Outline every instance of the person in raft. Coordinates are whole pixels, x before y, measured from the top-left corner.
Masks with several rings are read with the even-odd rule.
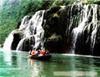
[[[34,46],[31,45],[29,53],[30,55],[29,56],[30,58],[34,57],[35,58],[42,57],[46,57],[50,56],[49,52],[47,52],[49,51],[42,48],[42,50],[40,45],[37,49],[33,48]]]
[[[47,55],[48,51],[44,50],[32,50],[31,52],[30,50],[30,55],[35,56],[43,56]]]

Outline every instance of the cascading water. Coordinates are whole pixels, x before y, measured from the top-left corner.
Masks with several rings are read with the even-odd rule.
[[[8,36],[5,41],[4,44],[3,49],[7,50],[8,51],[12,50],[11,49],[11,45],[13,40],[13,30]]]
[[[29,22],[27,21],[25,22],[26,17],[23,20],[25,22],[26,25],[23,26],[23,22],[22,23],[20,27],[19,30],[21,30],[24,29],[24,34],[25,34],[24,38],[26,38],[32,36],[33,34],[34,38],[35,38],[35,44],[33,48],[38,49],[38,46],[41,44],[42,45],[41,43],[43,43],[42,39],[44,35],[44,31],[42,27],[43,17],[44,16],[44,10],[43,11],[38,11],[38,12],[36,12],[34,16],[32,16],[32,18],[29,21]],[[17,49],[18,51],[19,49],[22,46],[21,43],[24,43],[22,42],[23,39],[19,42]],[[27,23],[28,22],[28,23]],[[24,28],[25,28],[25,29]],[[20,42],[21,42],[21,43]],[[43,47],[43,46],[42,47]]]
[[[97,51],[96,54],[96,56],[99,52],[95,49],[99,49],[99,36],[100,38],[99,31],[99,23],[98,23],[100,15],[99,12],[100,12],[99,7],[99,5],[95,4],[85,4],[81,2],[77,1],[79,2],[77,2],[73,4],[62,7],[53,7],[49,9],[45,10],[41,10],[37,12],[32,16],[28,16],[28,15],[23,18],[21,23],[18,29],[14,31],[17,31],[17,34],[16,32],[12,32],[8,37],[4,44],[4,49],[10,50],[12,49],[13,45],[15,46],[13,49],[15,50],[28,51],[32,48],[33,49],[37,49],[35,50],[42,49],[50,49],[50,50],[54,49],[56,47],[62,47],[61,49],[64,49],[63,47],[65,47],[66,50],[64,51],[70,50],[67,52],[74,54],[76,53],[81,54],[85,54],[94,55],[95,50]],[[15,37],[19,37],[19,39],[15,39]],[[51,49],[47,47],[48,46],[51,46]],[[12,43],[16,43],[16,45],[15,45]],[[60,46],[60,45],[64,45],[64,46]],[[52,48],[53,46],[54,48]],[[52,37],[54,38],[51,38]],[[47,43],[47,46],[46,45]],[[56,45],[53,45],[54,44]]]
[[[42,25],[44,14],[45,11],[43,10],[36,12],[35,15],[32,16],[32,18],[29,16],[25,16],[22,20],[22,22],[18,30],[19,32],[20,30],[23,34],[22,38],[19,42],[16,48],[16,50],[23,50],[23,48],[22,47],[26,39],[27,40],[31,40],[32,41],[31,37],[34,37],[34,40],[33,40],[35,43],[35,45],[30,44],[32,45],[30,46],[34,46],[31,48],[38,49],[38,48],[41,44],[41,48],[43,48],[43,41],[44,31],[41,25]],[[7,49],[11,50],[11,45],[13,41],[13,37],[12,39],[14,33],[12,32],[8,37],[4,44],[4,47],[2,48],[9,50]]]
[[[93,17],[92,21],[93,25],[93,30],[91,36],[91,48],[93,49],[95,44],[96,39],[97,27],[98,26],[97,23],[98,23],[97,16],[97,5],[93,6],[92,5],[93,13]],[[92,51],[93,51],[94,50],[92,50]]]
[[[93,51],[92,49],[94,48],[96,36],[97,28],[97,21],[98,23],[97,16],[97,5],[96,4],[92,5],[94,4],[91,5],[84,5],[80,8],[82,8],[81,13],[81,20],[79,21],[81,21],[78,26],[73,29],[72,31],[73,35],[73,43],[72,52],[74,55],[75,51],[76,46],[77,48],[76,42],[80,40],[76,39],[78,38],[78,36],[82,35],[82,34],[86,28],[87,26],[88,28],[88,32],[92,26],[93,28],[91,34],[91,43],[90,41],[91,45],[91,55]]]
[[[72,52],[74,55],[75,51],[75,48],[76,44],[75,46],[77,39],[78,35],[81,34],[85,27],[87,23],[88,19],[88,17],[91,15],[87,14],[89,11],[88,7],[90,6],[88,5],[84,5],[83,8],[82,12],[81,10],[82,14],[81,16],[82,18],[78,26],[79,27],[75,27],[72,32],[73,32],[73,47],[71,48],[73,48]],[[80,8],[80,7],[79,6],[79,8]]]
[[[24,42],[26,38],[23,38],[18,44],[18,45],[16,49],[18,52],[18,50],[22,50],[23,42]]]

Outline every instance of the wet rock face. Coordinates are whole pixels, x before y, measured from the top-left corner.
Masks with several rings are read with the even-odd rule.
[[[47,17],[43,18],[46,20],[43,26],[44,30],[45,30],[44,37],[45,37],[47,41],[45,43],[45,47],[47,47],[47,49],[51,50],[49,49],[53,49],[51,48],[56,49],[52,51],[60,51],[58,50],[63,51],[59,49],[59,48],[63,49],[64,47],[66,51],[70,50],[69,52],[71,51],[73,53],[72,51],[74,51],[74,53],[79,54],[89,55],[93,55],[97,56],[100,55],[100,54],[99,50],[100,52],[99,46],[100,48],[99,36],[100,38],[99,33],[100,35],[99,28],[100,12],[99,8],[100,6],[95,4],[89,4],[91,5],[87,4],[88,5],[84,4],[72,4],[74,5],[69,5],[65,7],[61,8],[63,7],[55,7],[48,10],[47,9],[45,16]],[[54,37],[53,35],[55,35],[56,38],[49,39],[49,38]],[[60,36],[62,38],[60,39],[56,36]],[[57,40],[58,38],[59,40]]]
[[[100,19],[100,8],[99,10],[100,6],[99,4],[97,12],[97,17],[99,21]]]
[[[50,51],[50,52],[65,53],[63,52],[72,53],[87,55],[100,55],[100,22],[99,24],[100,16],[100,5],[94,4],[89,4],[75,3],[70,5],[64,6],[59,6],[53,7],[49,9],[45,10],[41,10],[37,12],[32,16],[28,16],[28,15],[23,18],[20,25],[17,27],[18,31],[19,31],[24,35],[20,35],[20,33],[15,33],[13,36],[13,38],[10,34],[10,38],[12,37],[13,39],[14,40],[10,43],[11,45],[11,49],[17,50],[28,51],[32,49],[38,50],[41,49],[46,49]],[[7,44],[6,42],[5,46]],[[6,49],[6,46],[5,47]]]
[[[100,56],[100,21],[98,24],[98,27],[96,35],[95,45],[93,50],[93,52],[94,50],[93,55]]]
[[[16,47],[19,49],[17,50],[26,51],[32,50],[32,45],[36,44],[35,43],[35,39],[33,35],[32,37],[24,38],[23,41],[25,42],[21,43],[21,47],[20,45]]]
[[[65,52],[64,48],[65,50],[67,46],[66,42],[67,43],[65,39],[66,39],[66,23],[65,23],[67,18],[65,17],[67,16],[66,13],[67,11],[65,6],[62,7],[54,7],[50,9],[48,9],[45,13],[44,20],[45,20],[43,24],[44,32],[44,37],[46,40],[44,44],[44,45],[46,48],[47,49],[51,51],[52,52],[60,52],[58,53],[62,52]]]
[[[14,37],[13,40],[11,48],[12,50],[16,50],[16,48],[18,44],[21,39],[21,37],[20,33],[14,33],[13,36]]]
[[[66,5],[68,6],[64,6],[58,7],[60,6],[49,8],[51,9],[46,10],[44,17],[43,27],[45,32],[44,31],[44,36],[46,39],[45,44],[44,46],[49,50],[52,52],[56,52],[56,51],[60,53],[61,52],[70,52],[69,49],[70,51],[73,42],[71,41],[73,41],[73,37],[72,30],[76,27],[78,26],[81,14],[82,7],[77,5]],[[51,37],[56,37],[51,39],[50,39]],[[60,38],[58,37],[59,35],[60,37]],[[53,36],[54,35],[56,36]]]

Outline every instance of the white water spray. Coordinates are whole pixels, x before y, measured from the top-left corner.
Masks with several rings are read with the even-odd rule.
[[[4,44],[3,49],[9,51],[11,50],[11,46],[13,41],[13,32],[15,31],[12,31],[8,36],[5,41]]]
[[[17,47],[17,50],[20,50],[21,47],[24,42],[25,39],[30,37],[34,36],[35,40],[35,44],[33,48],[37,49],[40,44],[42,45],[41,47],[43,47],[43,43],[44,29],[43,31],[42,25],[44,14],[45,11],[43,10],[44,11],[39,11],[34,14],[31,19],[27,21],[27,17],[29,16],[26,16],[24,17],[20,26],[19,30],[23,30],[24,36],[24,37],[19,43]]]
[[[78,40],[77,41],[78,35],[82,34],[83,31],[85,27],[88,27],[89,28],[92,23],[93,25],[93,29],[91,37],[91,48],[94,48],[96,36],[97,28],[97,5],[85,5],[84,4],[83,9],[81,12],[81,17],[82,21],[79,23],[78,27],[75,27],[72,32],[73,32],[73,46],[71,50],[71,51],[74,55],[75,51],[76,43]],[[89,20],[90,16],[92,16],[92,20],[90,23]],[[93,13],[94,14],[91,13],[92,11]]]

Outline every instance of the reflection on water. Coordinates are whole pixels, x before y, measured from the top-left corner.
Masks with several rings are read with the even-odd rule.
[[[76,56],[66,55],[52,54],[53,57],[52,58],[50,61],[44,61],[32,60],[28,58],[28,53],[24,52],[7,52],[7,53],[1,50],[0,53],[0,77],[99,77],[100,69],[100,61],[99,63],[100,59],[99,58],[89,57]]]

